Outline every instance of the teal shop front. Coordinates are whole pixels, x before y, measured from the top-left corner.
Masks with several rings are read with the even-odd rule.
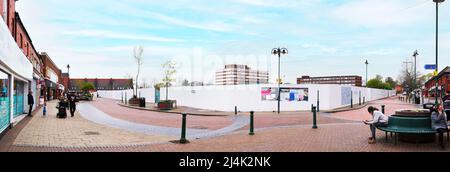
[[[24,114],[24,100],[25,102],[24,95],[24,89],[25,83],[21,81],[17,80],[15,80],[14,85],[14,102],[13,106],[14,110],[13,117],[15,118],[19,116]]]
[[[10,109],[9,84],[10,84],[9,77],[8,75],[0,70],[0,116],[0,133],[2,132],[9,126],[10,122]]]

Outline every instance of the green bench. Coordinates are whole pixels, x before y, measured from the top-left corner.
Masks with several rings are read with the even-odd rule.
[[[431,126],[431,118],[429,117],[406,117],[390,116],[389,119],[388,126],[386,127],[378,127],[378,129],[385,132],[386,134],[386,141],[388,138],[388,133],[391,133],[391,137],[392,137],[392,133],[394,133],[395,144],[397,144],[398,137],[397,135],[398,133],[403,134],[435,134],[438,132],[434,130],[433,130]],[[447,140],[449,140],[449,133],[447,130]]]

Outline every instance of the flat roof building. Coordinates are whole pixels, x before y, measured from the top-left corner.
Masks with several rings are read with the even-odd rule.
[[[260,84],[267,84],[269,81],[269,73],[266,71],[252,70],[249,66],[245,65],[231,64],[229,65],[225,65],[225,68],[217,71],[216,73],[215,82],[216,80],[216,85],[239,85]]]
[[[344,85],[357,86],[361,87],[362,85],[362,77],[360,76],[353,75],[349,76],[329,76],[319,77],[301,76],[303,77],[297,79],[297,84],[329,84]]]

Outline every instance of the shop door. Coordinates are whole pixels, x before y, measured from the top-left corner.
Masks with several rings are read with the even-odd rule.
[[[14,84],[14,102],[13,107],[14,105],[14,110],[13,117],[15,118],[19,116],[24,114],[24,82],[16,80]]]

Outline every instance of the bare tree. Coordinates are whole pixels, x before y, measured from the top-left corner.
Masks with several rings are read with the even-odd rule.
[[[141,67],[143,63],[143,52],[144,50],[142,46],[136,46],[138,47],[134,47],[134,57],[138,66],[138,70],[136,76],[135,90],[133,90],[134,97],[135,96],[137,96],[139,85],[139,78]]]

